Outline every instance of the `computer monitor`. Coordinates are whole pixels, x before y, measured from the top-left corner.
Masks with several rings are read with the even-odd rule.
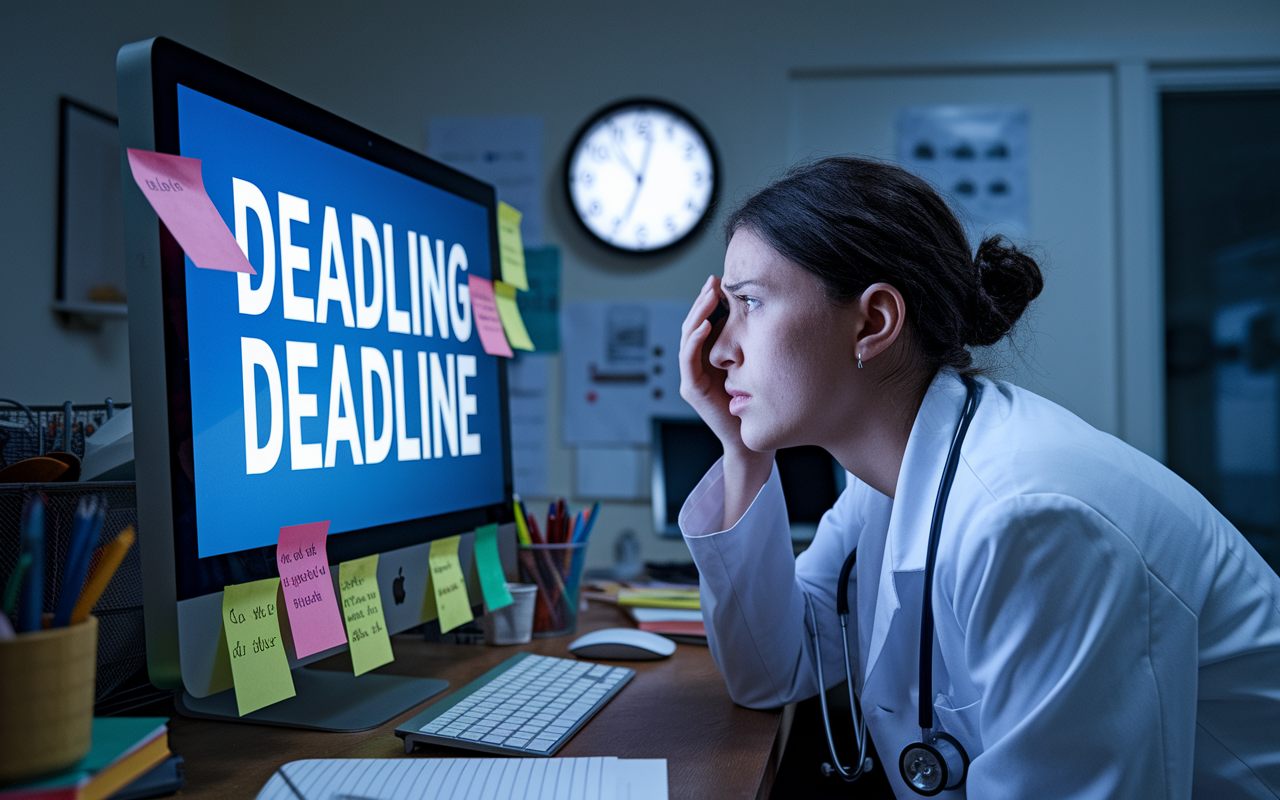
[[[712,430],[700,420],[655,418],[652,423],[652,502],[655,530],[665,536],[680,536],[678,514],[686,499],[704,475],[723,454],[723,448]],[[826,451],[816,445],[780,449],[777,453],[776,461],[786,503],[793,542],[800,543],[811,541],[823,514],[833,505],[846,484],[846,472]]]
[[[256,276],[195,267],[131,180],[124,181],[133,413],[148,664],[153,684],[182,690],[180,708],[197,715],[235,714],[220,603],[224,586],[277,576],[275,547],[281,527],[328,520],[327,556],[331,564],[378,553],[378,584],[391,634],[421,624],[430,541],[511,520],[512,477],[505,360],[485,354],[474,326],[466,276],[495,277],[498,255],[494,189],[178,44],[160,37],[121,48],[117,62],[122,170],[129,175],[126,147],[199,158],[205,191],[245,252]],[[297,659],[285,634],[298,697],[253,713],[254,720],[346,729],[377,724],[441,689],[443,683],[296,668],[344,647]],[[463,536],[463,570],[469,566],[471,536]]]

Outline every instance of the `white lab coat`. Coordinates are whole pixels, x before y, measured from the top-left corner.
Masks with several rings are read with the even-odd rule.
[[[977,798],[1246,798],[1280,796],[1280,580],[1239,532],[1186,483],[1160,464],[1050,402],[1009,384],[981,379],[985,391],[965,441],[940,536],[933,600],[936,627],[933,684],[936,725],[959,739],[972,759],[966,786],[943,796]],[[817,615],[828,688],[844,680],[840,632],[834,601],[839,568],[855,545],[860,553],[850,591],[850,641],[857,644],[855,682],[868,725],[898,798],[914,797],[898,773],[901,748],[919,738],[917,684],[923,579],[930,519],[949,444],[966,392],[955,372],[943,371],[934,380],[914,421],[893,501],[855,478],[824,517],[810,548],[793,560],[783,496],[776,469],[739,523],[723,532],[722,465],[713,467],[687,499],[679,521],[699,570],[710,648],[736,703],[771,708],[815,695],[818,687],[803,616],[807,596]],[[845,741],[841,760],[848,764],[852,743]]]

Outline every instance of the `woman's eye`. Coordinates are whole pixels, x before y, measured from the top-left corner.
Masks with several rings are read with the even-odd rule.
[[[752,297],[744,296],[739,296],[738,298],[744,305],[747,312],[753,311],[760,306],[760,301]]]

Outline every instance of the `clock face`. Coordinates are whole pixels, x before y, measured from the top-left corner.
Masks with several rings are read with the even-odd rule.
[[[708,138],[688,115],[669,105],[655,101],[630,101],[605,109],[585,126],[570,151],[567,170],[567,189],[573,211],[589,232],[605,244],[627,252],[651,252],[671,247],[689,236],[708,214],[716,191],[716,161]]]

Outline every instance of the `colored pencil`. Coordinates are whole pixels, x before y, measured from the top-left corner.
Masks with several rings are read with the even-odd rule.
[[[133,527],[128,525],[111,543],[101,548],[102,553],[97,565],[87,579],[83,591],[76,603],[70,617],[70,624],[78,624],[86,619],[119,567],[136,537]]]

